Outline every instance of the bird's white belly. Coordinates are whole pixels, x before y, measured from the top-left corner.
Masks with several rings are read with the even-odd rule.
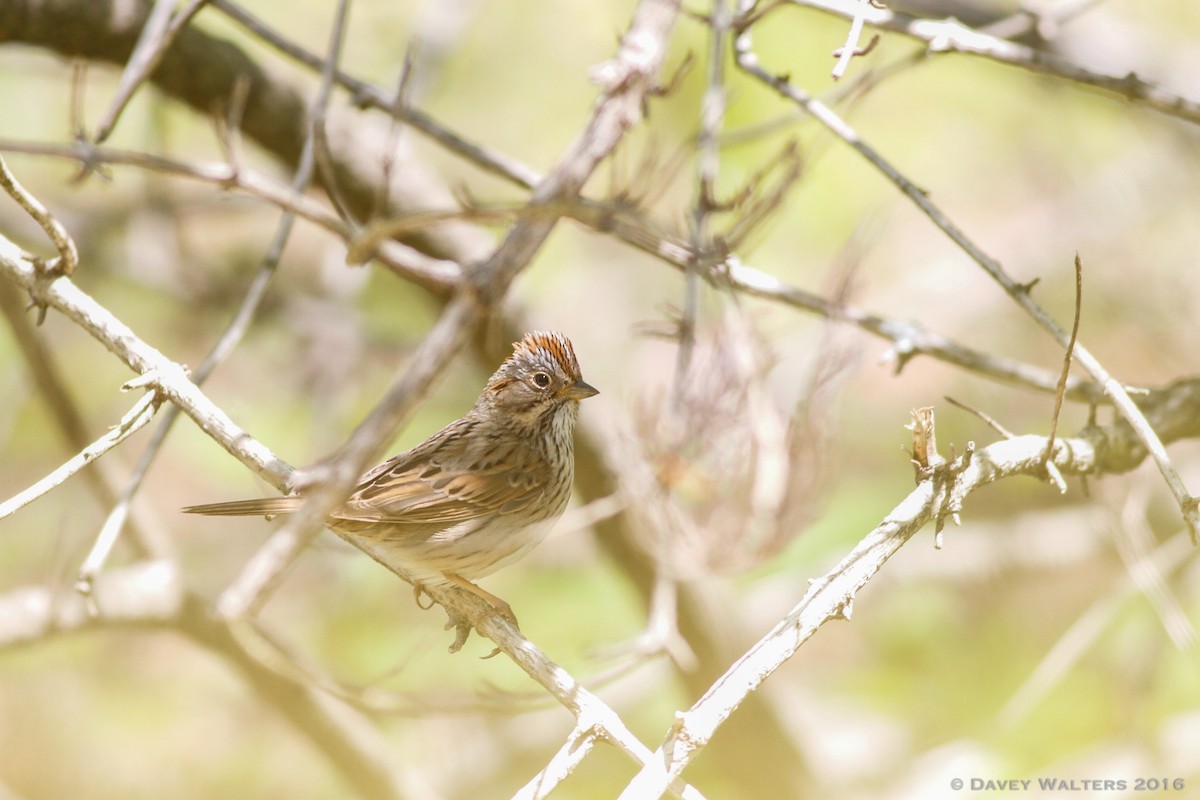
[[[450,572],[468,580],[476,580],[520,559],[544,539],[561,514],[556,514],[543,520],[522,526],[513,524],[503,517],[466,520],[449,527],[420,542],[407,541],[402,538],[370,537],[349,533],[347,537],[361,542],[368,550],[387,563],[400,569],[418,583],[432,585],[449,583],[442,573]]]

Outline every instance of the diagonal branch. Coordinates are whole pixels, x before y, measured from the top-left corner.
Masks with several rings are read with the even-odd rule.
[[[124,441],[151,421],[157,409],[157,394],[152,390],[144,395],[122,418],[118,424],[48,475],[21,492],[0,504],[0,520],[6,517],[60,485],[69,478]]]
[[[292,468],[240,428],[188,378],[185,368],[139,338],[133,331],[66,277],[53,278],[42,275],[12,242],[0,235],[0,274],[29,292],[37,302],[58,310],[82,328],[140,376],[145,376],[162,395],[181,408],[205,432],[252,471],[276,487],[284,488]]]
[[[871,7],[864,10],[858,0],[788,0],[794,5],[808,7],[849,19],[862,18],[867,24],[927,42],[929,54],[961,53],[974,55],[1094,88],[1162,113],[1195,124],[1200,124],[1200,104],[1139,78],[1133,71],[1123,75],[1115,75],[1085,68],[1048,52],[972,29],[953,19],[937,20],[919,19],[882,7]]]
[[[926,524],[959,512],[966,497],[980,487],[1014,475],[1045,476],[1041,460],[1047,437],[1027,435],[999,441],[950,463],[931,452],[929,462],[938,464],[831,572],[813,581],[802,600],[718,680],[687,712],[681,712],[649,764],[631,781],[621,796],[625,800],[643,800],[660,797],[669,782],[677,778],[748,695],[785,662],[827,621],[849,618],[855,596],[892,555]],[[1104,432],[1090,428],[1079,437],[1060,440],[1052,462],[1065,474],[1092,474],[1106,467],[1107,444]]]
[[[1002,288],[1018,306],[1065,349],[1071,345],[1070,336],[1032,297],[1030,284],[1021,284],[1008,274],[1001,263],[985,252],[932,201],[928,193],[916,185],[868,143],[828,106],[792,84],[787,78],[772,74],[762,67],[752,49],[749,31],[743,31],[734,41],[735,61],[744,72],[768,86],[812,116],[877,169],[926,215],[935,225]],[[1100,385],[1119,413],[1142,441],[1176,500],[1194,541],[1200,541],[1200,499],[1192,496],[1172,464],[1158,436],[1142,415],[1126,390],[1081,343],[1074,342],[1075,359]]]

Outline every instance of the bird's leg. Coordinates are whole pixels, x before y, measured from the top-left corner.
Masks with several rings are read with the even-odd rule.
[[[490,605],[496,613],[515,627],[520,627],[510,605],[505,601],[484,589],[454,573],[446,571],[442,573],[445,578],[455,585],[473,594],[482,599]]]

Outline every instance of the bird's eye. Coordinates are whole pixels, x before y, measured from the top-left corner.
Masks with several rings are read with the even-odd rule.
[[[546,372],[538,372],[533,374],[532,379],[535,385],[540,388],[545,388],[549,386],[551,382],[551,378]]]

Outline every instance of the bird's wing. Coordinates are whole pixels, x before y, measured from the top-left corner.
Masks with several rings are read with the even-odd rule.
[[[354,493],[332,516],[346,521],[403,523],[407,524],[452,523],[494,514],[514,513],[539,502],[550,483],[550,464],[520,437],[492,438],[480,435],[474,429],[478,422],[464,419],[450,426],[419,446],[376,467],[364,475]]]

